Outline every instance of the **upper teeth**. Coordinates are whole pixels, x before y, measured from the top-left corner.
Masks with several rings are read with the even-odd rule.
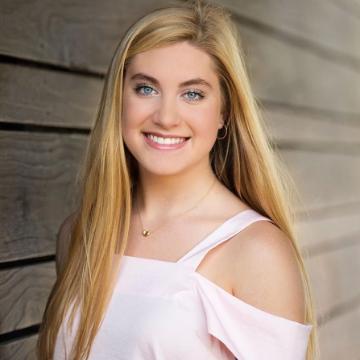
[[[187,139],[183,138],[167,138],[159,137],[151,134],[147,134],[145,135],[153,141],[160,144],[176,144],[184,142]]]

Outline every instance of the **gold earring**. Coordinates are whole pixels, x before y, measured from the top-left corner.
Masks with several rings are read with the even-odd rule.
[[[222,128],[218,129],[221,130],[223,128],[225,128],[225,134],[223,136],[219,137],[216,138],[219,140],[220,140],[224,139],[227,135],[227,129],[228,125],[226,123]]]

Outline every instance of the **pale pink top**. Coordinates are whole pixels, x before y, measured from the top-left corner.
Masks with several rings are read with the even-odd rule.
[[[124,256],[119,270],[117,283],[104,319],[92,347],[89,359],[94,360],[176,360],[213,360],[217,359],[260,360],[304,360],[312,325],[299,323],[264,311],[245,302],[231,294],[202,275],[195,270],[209,250],[229,239],[253,222],[261,220],[272,221],[253,210],[245,210],[228,219],[177,262],[173,262],[128,256]],[[72,335],[65,335],[61,326],[55,349],[54,360],[64,359],[71,344]]]

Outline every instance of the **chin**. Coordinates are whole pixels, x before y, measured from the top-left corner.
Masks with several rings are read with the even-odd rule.
[[[142,168],[146,173],[150,173],[157,176],[173,176],[178,175],[185,171],[184,167],[177,166],[168,162],[162,166],[160,166],[160,164],[156,166],[148,166],[140,165]]]

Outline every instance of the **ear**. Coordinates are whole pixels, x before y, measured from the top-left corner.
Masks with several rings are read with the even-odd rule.
[[[218,129],[221,129],[224,125],[224,120],[222,115],[219,122],[219,126]]]

